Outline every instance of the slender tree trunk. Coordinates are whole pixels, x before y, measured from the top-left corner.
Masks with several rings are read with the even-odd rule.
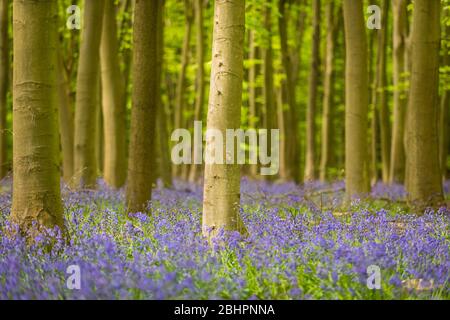
[[[95,141],[96,147],[95,145],[96,159],[96,171],[98,175],[102,176],[104,171],[105,150],[104,137],[104,118],[101,105],[102,95],[101,80],[99,76],[99,81],[98,88],[100,89],[98,93],[98,97],[96,107],[96,120]]]
[[[258,113],[261,108],[260,104],[258,101],[258,96],[260,92],[259,88],[257,86],[257,78],[260,73],[260,66],[257,60],[260,60],[260,49],[256,41],[256,30],[250,30],[249,35],[249,60],[251,61],[251,65],[248,72],[248,82],[249,90],[248,94],[249,110],[249,128],[257,129],[258,123]],[[249,166],[250,170],[250,177],[256,178],[258,174],[258,164],[252,164]]]
[[[407,187],[409,204],[420,210],[427,206],[438,206],[443,200],[443,192],[439,159],[438,118],[439,111],[438,100],[439,60],[440,38],[440,0],[415,0],[414,5],[412,36],[412,75],[407,120],[407,142],[406,165],[408,169],[408,180]]]
[[[159,5],[158,1],[136,1],[134,12],[134,27],[133,90],[132,99],[133,103],[131,119],[131,133],[129,150],[128,173],[127,189],[126,193],[128,212],[137,212],[144,211],[151,198],[152,190],[153,173],[155,166],[154,156],[155,152],[155,130],[157,110],[160,97],[160,87],[159,78],[154,76],[158,71],[158,25]]]
[[[369,77],[371,85],[369,90],[371,94],[370,101],[371,114],[370,125],[370,164],[368,170],[369,171],[370,183],[371,185],[375,185],[377,182],[379,177],[378,162],[378,120],[377,107],[379,95],[377,93],[377,74],[374,69],[376,59],[375,50],[376,44],[375,37],[376,33],[371,33],[369,38],[370,42],[370,54]]]
[[[57,73],[58,68],[57,47],[58,36],[57,15],[57,0],[38,1],[26,0],[23,1],[14,1],[13,13],[14,51],[14,65],[13,88],[14,103],[13,114],[13,152],[14,156],[12,220],[24,231],[32,227],[32,222],[37,222],[39,226],[51,228],[57,226],[64,229],[63,212],[60,191],[60,175],[59,170],[58,147],[59,142],[57,124]]]
[[[305,157],[306,161],[305,168],[305,180],[311,181],[316,179],[315,164],[316,138],[315,125],[317,97],[318,93],[319,77],[320,51],[320,30],[321,8],[321,4],[320,0],[313,0],[313,26],[312,53],[309,80],[309,90],[306,125],[307,125],[306,140],[306,153]]]
[[[104,178],[107,184],[115,188],[119,188],[124,185],[126,178],[126,169],[127,165],[126,160],[126,105],[124,102],[124,97],[123,76],[120,69],[119,48],[116,20],[116,7],[113,0],[105,0],[105,7],[103,19],[102,37],[100,51],[102,92],[102,103],[104,134]]]
[[[447,177],[447,164],[449,140],[450,128],[449,116],[450,102],[450,93],[448,89],[444,88],[441,99],[440,106],[440,121],[439,125],[440,157],[440,163],[442,174],[442,178],[444,182]],[[443,43],[443,64],[446,68],[450,66],[450,58],[448,41]],[[444,32],[444,37],[450,37],[450,26],[446,25]],[[447,10],[447,18],[450,16]]]
[[[343,0],[346,44],[346,79],[345,83],[346,89],[346,131],[345,138],[346,144],[345,148],[346,158],[345,163],[346,185],[347,197],[361,196],[369,191],[369,183],[367,175],[367,126],[368,104],[368,87],[367,44],[363,5],[363,0]]]
[[[392,139],[391,150],[390,173],[390,183],[403,183],[405,178],[405,152],[404,143],[405,121],[405,117],[407,102],[407,94],[404,83],[406,79],[405,75],[407,74],[406,61],[407,22],[408,24],[407,13],[407,4],[406,0],[393,0],[393,15],[394,19],[393,36],[393,41],[394,45],[393,52],[394,97]]]
[[[276,95],[276,105],[277,123],[280,130],[280,139],[279,162],[280,166],[279,171],[279,177],[281,181],[287,181],[289,178],[289,167],[286,148],[287,148],[287,141],[286,137],[288,136],[289,132],[285,119],[286,113],[284,110],[285,92],[285,86],[282,82],[279,88],[278,86],[275,91]]]
[[[276,104],[274,94],[274,81],[273,76],[274,72],[273,61],[272,34],[272,12],[270,6],[266,6],[264,14],[264,25],[267,33],[267,37],[265,40],[265,45],[262,51],[264,84],[263,92],[265,105],[264,127],[270,132],[270,130],[278,128],[277,119]],[[271,136],[269,133],[268,138],[268,150],[271,150],[272,141],[270,140]],[[265,178],[271,181],[274,177],[269,175]]]
[[[8,172],[7,153],[8,148],[7,139],[7,130],[6,123],[8,107],[7,102],[7,94],[9,87],[9,42],[8,31],[9,9],[9,1],[5,0],[0,0],[0,179],[4,178]]]
[[[158,101],[158,129],[160,144],[160,174],[164,187],[168,188],[172,188],[172,178],[170,152],[167,123],[167,116],[164,104],[162,100],[162,96],[160,93]],[[158,69],[157,73],[158,81],[158,86],[162,88],[162,80],[164,61],[164,30],[165,26],[164,21],[165,0],[157,0],[159,4],[158,11]]]
[[[288,112],[284,112],[284,119],[286,127],[286,131],[284,137],[286,139],[286,143],[289,147],[285,148],[286,153],[285,158],[287,163],[286,168],[287,177],[281,177],[285,179],[292,179],[296,182],[303,182],[303,171],[301,170],[299,141],[298,136],[298,129],[297,116],[298,112],[296,103],[295,84],[293,80],[292,63],[290,57],[287,39],[288,39],[287,31],[286,10],[286,0],[279,0],[278,4],[279,14],[278,22],[280,37],[280,42],[282,61],[283,66],[286,77],[286,97],[289,108]]]
[[[189,64],[190,52],[190,43],[192,30],[193,20],[192,0],[185,0],[185,13],[186,17],[184,38],[183,42],[181,62],[181,69],[178,77],[176,93],[174,119],[175,129],[185,128],[186,124],[187,124],[184,120],[186,77],[186,71]],[[173,174],[178,177],[183,176],[183,171],[185,171],[187,165],[174,165],[173,168]]]
[[[243,47],[245,35],[245,0],[240,0],[234,1],[216,1],[214,9],[214,24],[210,96],[207,120],[207,128],[218,130],[226,137],[226,129],[240,129],[240,114],[242,99],[243,65],[244,52]],[[220,229],[235,230],[245,233],[245,228],[240,219],[239,213],[240,201],[240,165],[236,164],[236,160],[234,157],[234,164],[217,164],[205,163],[205,175],[203,209],[203,232],[205,236],[214,237]],[[206,154],[212,155],[216,151],[212,139],[207,139],[206,146]],[[224,146],[222,154],[226,154]]]
[[[326,50],[324,77],[323,115],[322,116],[322,143],[320,171],[320,181],[325,182],[328,177],[328,170],[330,165],[332,149],[333,147],[331,143],[332,139],[332,122],[335,114],[334,109],[334,70],[335,46],[337,30],[337,24],[334,17],[335,15],[335,5],[333,0],[327,2],[326,13],[327,27]]]
[[[204,65],[205,61],[204,42],[204,35],[203,0],[194,0],[195,15],[195,19],[197,32],[196,39],[196,59],[197,63],[196,86],[195,113],[195,120],[199,121],[203,121],[203,108],[205,96],[205,74]],[[192,164],[189,179],[192,183],[198,181],[201,175],[202,170],[202,165]]]
[[[378,68],[377,73],[377,93],[379,98],[377,99],[378,105],[378,112],[380,127],[380,143],[382,172],[382,179],[384,183],[388,183],[389,179],[390,159],[390,124],[387,91],[387,46],[389,11],[389,0],[382,0],[382,28],[378,34],[378,59],[377,64]]]
[[[63,179],[67,184],[71,184],[74,173],[74,119],[69,92],[69,82],[66,77],[63,65],[62,53],[59,49],[58,54],[58,92],[59,114],[59,128],[61,141],[63,172]]]
[[[96,114],[98,106],[100,65],[100,46],[102,30],[101,23],[103,16],[104,0],[86,1],[84,11],[84,22],[83,27],[77,78],[77,87],[75,117],[75,141],[74,162],[75,186],[79,188],[90,188],[95,186],[97,172],[96,163],[96,142],[95,138],[96,126]]]

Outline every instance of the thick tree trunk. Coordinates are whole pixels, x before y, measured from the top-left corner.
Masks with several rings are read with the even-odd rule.
[[[388,183],[389,179],[390,159],[390,125],[388,101],[387,90],[387,47],[389,8],[389,0],[382,0],[382,28],[378,32],[378,39],[377,82],[377,93],[378,97],[377,102],[377,109],[379,118],[381,159],[382,169],[382,179],[384,183]]]
[[[405,118],[407,102],[407,93],[405,89],[406,73],[407,73],[406,60],[407,22],[408,24],[407,0],[393,0],[393,16],[394,20],[393,33],[393,41],[394,45],[393,52],[393,64],[394,90],[393,124],[392,133],[391,157],[390,166],[390,183],[403,183],[405,178],[405,151],[404,144],[405,122]]]
[[[64,228],[62,203],[60,193],[60,178],[58,152],[58,146],[59,142],[57,124],[57,73],[58,68],[57,47],[58,35],[57,16],[58,12],[56,0],[38,1],[27,0],[23,1],[14,1],[13,13],[14,51],[14,65],[13,88],[14,103],[13,114],[13,152],[14,156],[12,220],[24,231],[32,227],[33,222],[37,222],[39,226],[50,228],[56,226]]]
[[[158,71],[158,23],[159,5],[158,1],[142,1],[136,1],[134,12],[134,46],[133,69],[133,90],[132,99],[133,103],[131,119],[131,133],[129,150],[128,173],[127,189],[126,193],[128,212],[139,212],[145,210],[149,201],[151,200],[153,173],[155,166],[154,156],[155,152],[155,130],[157,110],[160,97],[160,83],[155,75]]]
[[[327,2],[326,12],[327,28],[326,52],[324,76],[324,90],[323,103],[322,126],[322,136],[320,174],[320,179],[323,183],[327,180],[333,149],[332,142],[332,124],[335,113],[334,110],[334,68],[335,46],[337,30],[337,24],[334,17],[335,15],[335,5],[333,0]]]
[[[105,0],[105,7],[103,19],[102,37],[100,51],[102,92],[102,103],[104,134],[104,156],[103,175],[107,184],[115,188],[119,188],[124,185],[126,178],[126,105],[123,98],[125,91],[123,85],[123,77],[120,69],[119,52],[116,19],[116,8],[114,4],[114,0]]]
[[[100,63],[100,46],[102,30],[101,24],[98,23],[103,19],[104,0],[86,1],[84,11],[84,19],[79,61],[77,79],[76,107],[75,112],[75,124],[74,181],[76,187],[81,188],[91,188],[95,186],[97,173],[96,158],[96,141],[95,137],[96,127],[96,114],[98,107]]]
[[[283,112],[286,130],[284,134],[285,143],[288,147],[285,148],[286,155],[284,156],[286,163],[286,168],[281,173],[287,174],[281,179],[292,179],[298,183],[303,181],[303,171],[301,170],[300,155],[300,149],[298,135],[298,122],[297,124],[298,114],[296,99],[295,86],[291,58],[289,52],[288,43],[286,11],[286,0],[279,0],[278,4],[279,14],[278,22],[280,37],[280,45],[281,49],[282,63],[286,77],[285,83],[286,89],[286,96],[285,96],[289,109],[287,112]]]
[[[207,130],[214,129],[220,131],[223,137],[226,137],[226,129],[240,129],[240,120],[242,97],[243,67],[245,26],[245,0],[240,0],[234,1],[216,1],[214,9],[214,24],[210,94],[207,121]],[[240,165],[236,164],[236,159],[232,159],[234,164],[225,164],[205,163],[204,197],[203,204],[203,232],[205,236],[212,237],[221,229],[245,232],[245,228],[240,219],[239,213],[240,201]],[[211,155],[216,152],[213,139],[207,139],[206,146],[206,155]],[[226,154],[224,145],[222,154]]]
[[[6,124],[8,104],[7,103],[7,94],[9,87],[9,40],[8,31],[9,9],[9,1],[5,0],[0,0],[0,179],[4,178],[8,172],[7,153],[8,148],[7,141],[7,129]]]
[[[367,129],[368,97],[368,84],[367,45],[363,6],[363,0],[344,0],[343,4],[344,12],[346,47],[347,52],[346,57],[346,118],[345,151],[346,157],[345,161],[346,191],[348,197],[361,196],[369,191],[369,183],[367,175],[368,172],[367,167],[368,162],[367,155]]]
[[[315,180],[316,176],[315,168],[316,134],[315,125],[317,97],[318,96],[319,76],[320,52],[320,30],[321,8],[321,4],[320,0],[313,0],[313,26],[312,53],[309,80],[309,91],[306,122],[307,127],[306,136],[306,152],[305,157],[306,161],[305,166],[305,180],[310,181]]]
[[[438,206],[443,200],[443,192],[439,159],[438,118],[439,111],[438,96],[440,32],[440,0],[415,0],[414,5],[412,36],[412,73],[407,120],[407,144],[406,163],[408,174],[407,192],[410,205],[420,210],[427,206]]]
[[[185,0],[185,17],[186,15],[185,30],[182,50],[181,63],[181,67],[180,72],[178,77],[176,93],[174,117],[174,123],[175,129],[179,129],[186,128],[187,123],[184,120],[185,104],[186,73],[190,58],[190,43],[192,30],[193,20],[193,15],[192,0]],[[183,171],[187,171],[188,165],[173,165],[173,175],[179,177],[184,176]]]
[[[204,42],[204,29],[203,6],[204,0],[195,0],[194,4],[195,12],[195,19],[197,32],[196,39],[196,61],[197,65],[196,84],[195,114],[195,120],[199,121],[203,121],[203,108],[205,96],[205,76],[204,65],[205,61]],[[191,164],[190,175],[189,179],[192,183],[198,181],[201,176],[202,170],[202,165]]]

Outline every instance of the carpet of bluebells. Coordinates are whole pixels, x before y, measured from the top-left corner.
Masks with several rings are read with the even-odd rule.
[[[435,212],[430,210],[420,215],[409,212],[404,202],[405,193],[402,187],[378,185],[373,188],[370,200],[355,201],[342,210],[343,182],[325,185],[314,183],[301,187],[290,184],[272,184],[244,180],[242,184],[242,202],[241,213],[250,235],[244,239],[237,233],[220,234],[212,246],[201,236],[201,187],[178,182],[173,189],[156,188],[151,206],[152,215],[138,214],[128,218],[124,213],[123,192],[110,190],[100,180],[98,189],[75,192],[63,187],[66,224],[70,238],[69,243],[40,236],[32,246],[26,244],[23,238],[11,236],[14,226],[10,225],[11,185],[7,180],[2,183],[0,197],[0,299],[449,299],[450,243],[450,210],[444,207]],[[81,272],[81,289],[72,291],[67,288],[67,268],[71,265],[79,265]],[[371,265],[379,266],[381,273],[381,290],[372,290],[367,287],[367,268]],[[445,186],[448,197],[450,183]]]

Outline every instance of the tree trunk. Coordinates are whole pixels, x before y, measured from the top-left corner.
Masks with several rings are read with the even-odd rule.
[[[335,13],[335,5],[333,0],[327,2],[326,12],[327,28],[326,53],[324,76],[324,91],[323,104],[322,127],[322,143],[320,171],[320,181],[325,182],[328,177],[328,170],[330,166],[332,149],[332,122],[335,114],[334,109],[334,64],[335,52],[334,54],[336,38],[338,24],[336,22],[334,17]]]
[[[299,141],[298,136],[298,129],[297,116],[298,112],[296,102],[295,84],[293,80],[292,63],[290,57],[287,39],[288,38],[287,31],[286,6],[287,0],[279,0],[278,5],[279,12],[278,23],[280,36],[280,45],[281,49],[282,63],[286,77],[285,83],[286,87],[286,98],[289,108],[288,112],[284,112],[284,118],[286,129],[284,136],[285,142],[288,147],[285,148],[286,155],[285,156],[286,166],[285,171],[286,177],[282,177],[284,180],[291,179],[298,183],[303,181],[303,171],[301,170]]]
[[[242,97],[243,67],[245,28],[245,0],[239,0],[235,1],[216,1],[214,9],[214,23],[210,96],[207,120],[207,130],[213,129],[218,130],[226,137],[226,129],[240,129],[240,121]],[[235,230],[245,233],[245,228],[240,219],[239,213],[240,201],[240,165],[236,164],[236,159],[232,159],[234,164],[219,164],[205,163],[204,197],[203,204],[203,232],[205,236],[214,237],[220,229]],[[206,147],[206,155],[214,153],[214,142],[207,138]],[[223,146],[223,154],[226,154],[225,146]]]
[[[374,66],[376,66],[375,49],[375,37],[376,33],[371,33],[369,39],[370,43],[369,52],[370,56],[369,58],[370,62],[369,67],[370,91],[371,95],[370,100],[371,115],[370,124],[370,164],[368,169],[369,173],[370,180],[370,184],[373,185],[377,183],[379,177],[378,162],[378,120],[377,107],[379,94],[378,96],[377,91],[377,75]]]
[[[267,33],[267,37],[265,40],[265,45],[262,51],[264,84],[263,92],[265,105],[264,127],[270,132],[270,130],[278,128],[276,106],[274,94],[274,84],[273,73],[274,75],[273,60],[272,35],[272,12],[270,6],[266,6],[264,14],[264,25]],[[269,133],[268,138],[268,150],[271,150],[272,141],[270,140],[271,136]],[[274,176],[267,175],[266,180],[272,180]]]
[[[450,93],[448,89],[444,87],[443,93],[441,98],[440,111],[439,135],[440,143],[440,163],[442,174],[442,178],[444,182],[447,177],[447,160],[448,156],[449,134],[450,133],[449,128],[450,124],[449,120],[450,98]],[[448,41],[444,42],[443,55],[443,64],[446,68],[450,66],[450,60],[449,47]],[[444,37],[450,37],[450,26],[446,25]],[[448,16],[448,10],[447,13]]]
[[[107,184],[115,188],[119,188],[124,185],[126,178],[126,106],[124,97],[125,91],[123,85],[123,76],[120,69],[119,51],[116,21],[116,7],[113,0],[105,0],[105,8],[103,18],[102,39],[100,48],[102,95],[102,103],[104,134],[104,154],[103,175]]]
[[[393,15],[394,19],[393,34],[393,41],[394,45],[393,52],[394,97],[392,139],[389,183],[403,183],[405,178],[405,151],[404,144],[405,118],[407,102],[407,93],[405,89],[406,73],[407,73],[406,62],[407,25],[408,21],[407,4],[406,0],[393,0]]]
[[[439,60],[440,38],[440,0],[415,0],[414,5],[412,36],[412,72],[407,121],[407,142],[406,165],[408,169],[408,181],[407,186],[408,198],[410,205],[420,210],[427,206],[438,206],[443,200],[443,192],[439,159],[438,118],[439,111],[438,100]]]
[[[378,32],[378,54],[377,67],[378,65],[377,74],[377,93],[378,97],[377,102],[378,102],[377,109],[379,118],[381,159],[382,169],[382,179],[384,183],[388,183],[389,179],[390,159],[390,124],[387,94],[387,49],[387,45],[389,9],[389,0],[382,0],[382,28]]]
[[[160,156],[160,174],[164,187],[168,188],[172,188],[172,181],[171,162],[167,123],[167,116],[164,104],[162,100],[162,94],[160,94],[158,101],[158,133],[160,150],[159,148]],[[158,0],[159,5],[158,10],[159,11],[158,18],[158,69],[157,73],[158,81],[158,86],[162,88],[162,80],[164,61],[164,12],[165,0]]]
[[[312,53],[309,80],[309,90],[306,125],[307,125],[306,140],[306,153],[305,157],[306,161],[305,166],[305,180],[310,181],[315,180],[316,176],[315,167],[316,135],[315,124],[317,97],[318,93],[319,77],[320,51],[320,30],[321,8],[321,4],[320,0],[313,0],[313,26]]]
[[[6,175],[8,171],[7,154],[8,149],[7,136],[7,130],[6,123],[8,107],[7,102],[7,94],[9,87],[9,39],[8,32],[9,10],[9,1],[5,0],[0,0],[0,179],[3,179]]]
[[[346,44],[346,74],[345,78],[346,94],[346,128],[345,139],[346,143],[345,148],[346,157],[345,161],[346,191],[348,197],[361,196],[369,192],[369,183],[367,175],[367,124],[368,102],[368,84],[367,45],[363,6],[363,0],[343,0]]]
[[[75,125],[74,178],[75,186],[79,188],[91,188],[95,186],[97,172],[96,159],[96,141],[95,137],[99,90],[100,53],[99,55],[102,30],[101,24],[98,23],[103,19],[104,0],[96,1],[85,1],[84,18],[77,79],[76,107],[75,112]]]
[[[193,21],[192,0],[185,0],[185,13],[186,17],[184,38],[183,43],[181,61],[181,69],[178,77],[176,93],[174,117],[174,121],[175,129],[179,129],[186,128],[187,123],[186,123],[184,118],[185,106],[185,99],[186,77],[186,71],[189,64],[190,52],[190,42],[192,30]],[[177,165],[173,166],[173,175],[179,177],[183,176],[183,171],[185,171],[187,165]]]
[[[69,90],[69,81],[66,77],[63,64],[63,58],[60,49],[58,52],[58,92],[59,114],[59,129],[61,141],[63,172],[63,178],[65,182],[70,185],[74,174],[74,119]]]
[[[249,58],[251,65],[248,72],[248,82],[249,90],[248,94],[249,110],[249,120],[248,124],[249,128],[256,129],[258,124],[258,113],[261,107],[258,101],[259,90],[257,86],[257,78],[260,72],[260,66],[257,60],[260,60],[260,49],[256,41],[256,30],[250,30],[249,35]],[[250,172],[250,177],[256,178],[258,174],[258,164],[249,164]]]
[[[195,120],[199,121],[203,121],[203,110],[205,91],[205,76],[204,65],[205,61],[204,52],[204,35],[203,0],[194,0],[195,15],[196,27],[197,31],[196,40],[196,57],[197,63],[196,86],[195,114]],[[201,175],[202,170],[202,165],[191,164],[191,168],[189,180],[192,182],[198,181]]]
[[[31,228],[33,222],[37,222],[39,226],[50,228],[57,226],[64,229],[63,212],[60,191],[60,178],[58,153],[57,104],[57,73],[58,68],[57,47],[58,36],[57,15],[57,0],[38,1],[26,0],[24,1],[14,1],[13,13],[14,51],[14,60],[13,93],[14,98],[13,119],[13,152],[14,156],[12,220],[24,231]]]
[[[128,175],[126,197],[128,212],[140,212],[146,210],[147,204],[151,199],[153,174],[155,163],[154,159],[155,149],[155,130],[157,110],[160,97],[160,83],[155,75],[158,71],[158,25],[159,5],[158,1],[136,1],[134,12],[134,24],[133,89],[132,98],[133,104],[131,118],[131,133],[129,150]]]

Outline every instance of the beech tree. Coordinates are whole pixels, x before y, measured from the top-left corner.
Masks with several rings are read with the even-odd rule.
[[[439,0],[415,0],[414,5],[411,47],[412,53],[412,62],[411,83],[407,119],[407,132],[406,145],[408,152],[406,153],[407,179],[406,185],[409,203],[414,207],[421,208],[428,206],[436,206],[443,202],[443,192],[439,157],[438,120],[439,108],[438,95],[440,34],[440,14],[441,4]]]
[[[197,66],[196,79],[195,117],[195,120],[199,121],[203,120],[205,93],[205,70],[204,66],[205,62],[205,58],[204,39],[205,35],[204,30],[204,0],[194,0],[195,21],[197,34],[196,35],[196,62]],[[202,166],[200,165],[192,164],[191,168],[189,180],[192,182],[196,182],[200,178]]]
[[[105,7],[103,17],[103,21],[100,56],[101,66],[102,103],[104,134],[104,156],[103,175],[106,182],[113,187],[118,188],[122,187],[125,183],[126,177],[126,106],[123,99],[124,91],[121,71],[120,66],[117,28],[116,23],[116,7],[113,0],[105,0]]]
[[[7,158],[7,133],[6,122],[8,109],[7,102],[7,94],[9,87],[9,43],[8,30],[9,8],[9,4],[7,0],[0,0],[0,179],[4,178],[8,171]]]
[[[99,150],[96,150],[96,144],[95,135],[97,130],[96,119],[96,115],[100,106],[99,100],[100,68],[100,47],[102,31],[102,23],[104,8],[104,0],[96,1],[85,1],[84,14],[84,20],[81,41],[79,61],[77,77],[77,85],[75,115],[74,160],[74,183],[76,188],[91,188],[95,186],[97,175],[96,155]]]
[[[128,212],[143,212],[151,198],[152,190],[153,172],[155,168],[154,152],[156,131],[155,130],[157,110],[159,103],[160,84],[159,77],[155,76],[158,71],[158,43],[158,17],[160,13],[158,1],[136,1],[134,11],[134,21],[133,40],[134,44],[132,73],[133,79],[131,126],[126,197]]]
[[[339,25],[340,18],[335,18],[335,5],[333,0],[329,0],[326,7],[327,34],[326,51],[324,74],[324,91],[323,102],[322,125],[321,157],[320,168],[320,179],[322,182],[326,181],[328,174],[328,170],[332,160],[332,153],[333,148],[332,144],[333,130],[333,122],[335,113],[334,95],[335,91],[334,90],[335,70],[334,72],[336,38]]]
[[[407,94],[405,87],[407,68],[406,62],[407,58],[407,49],[408,23],[407,0],[395,0],[392,2],[393,8],[393,18],[394,22],[393,31],[393,66],[394,96],[393,119],[390,167],[390,174],[389,179],[390,183],[403,183],[405,176],[405,149],[404,145],[405,125],[405,118],[407,102]]]
[[[60,178],[58,154],[59,141],[57,123],[57,75],[58,65],[57,50],[58,46],[57,21],[57,0],[42,1],[24,0],[13,2],[13,27],[14,39],[13,44],[14,60],[13,93],[14,98],[13,105],[13,200],[11,213],[12,221],[20,226],[22,231],[26,231],[32,227],[33,222],[37,222],[39,226],[50,228],[57,226],[63,229],[63,210],[60,192]]]
[[[243,59],[244,55],[243,48],[245,33],[245,0],[240,0],[234,1],[215,1],[214,12],[214,23],[212,57],[211,79],[207,120],[207,130],[214,129],[220,131],[223,137],[226,137],[226,129],[239,129],[240,121],[242,97],[243,65]],[[203,222],[203,232],[205,236],[214,237],[221,228],[227,230],[236,230],[245,233],[245,228],[239,216],[240,198],[240,166],[236,163],[236,159],[231,159],[234,164],[226,164],[206,163],[204,177]],[[211,154],[215,152],[215,144],[213,140],[207,138],[205,154]],[[225,145],[222,153],[226,154]]]
[[[320,53],[320,31],[321,9],[321,0],[313,0],[313,34],[310,71],[309,80],[309,94],[307,110],[307,116],[306,123],[307,127],[306,138],[306,152],[305,157],[306,161],[305,168],[305,180],[314,180],[316,176],[316,168],[315,164],[316,158],[315,154],[316,146],[316,134],[315,130],[317,95],[318,97]]]
[[[344,0],[343,5],[345,29],[346,51],[346,63],[345,86],[346,100],[345,123],[345,168],[346,190],[348,197],[361,196],[369,191],[367,148],[368,96],[368,69],[366,29],[364,17],[363,0]]]

